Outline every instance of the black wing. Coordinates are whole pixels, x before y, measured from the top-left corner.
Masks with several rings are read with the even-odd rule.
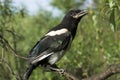
[[[61,51],[62,50],[66,50],[68,46],[70,41],[71,41],[72,37],[71,38],[71,34],[69,31],[65,33],[60,35],[50,36],[46,36],[41,39],[33,48],[30,52],[29,57],[31,58],[30,61],[31,62],[35,63],[40,61],[53,54],[53,52]]]

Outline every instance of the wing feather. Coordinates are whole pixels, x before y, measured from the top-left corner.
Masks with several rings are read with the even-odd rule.
[[[48,57],[53,54],[53,53],[58,51],[67,49],[67,48],[69,44],[70,38],[71,40],[71,35],[69,31],[61,35],[50,36],[46,36],[41,39],[33,48],[30,52],[29,57],[31,58],[30,62],[34,63],[33,64],[38,62]]]

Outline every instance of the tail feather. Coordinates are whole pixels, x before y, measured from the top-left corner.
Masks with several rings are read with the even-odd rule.
[[[32,72],[36,67],[35,65],[30,65],[29,68],[27,68],[26,72],[23,77],[23,80],[28,80]]]

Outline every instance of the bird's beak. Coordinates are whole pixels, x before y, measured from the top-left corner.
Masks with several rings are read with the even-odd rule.
[[[77,19],[87,14],[88,13],[87,10],[83,10],[81,11],[77,14],[73,16],[73,17]]]

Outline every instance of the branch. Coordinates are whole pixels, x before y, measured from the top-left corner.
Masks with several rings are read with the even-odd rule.
[[[68,80],[72,80],[70,79],[74,80],[78,80],[78,78],[77,78],[70,73],[66,71],[65,70],[63,74]]]
[[[116,73],[120,73],[120,65],[111,65],[108,69],[101,73],[90,77],[85,79],[81,79],[84,80],[105,80],[113,75],[118,74]]]
[[[120,65],[111,65],[108,69],[101,73],[96,75],[94,75],[90,77],[82,79],[79,79],[70,73],[66,71],[63,72],[63,76],[64,76],[69,80],[105,80],[113,75],[118,74],[116,73],[120,73]],[[58,71],[58,73],[59,73],[59,72]]]
[[[17,54],[16,52],[9,43],[7,39],[5,39],[1,34],[0,37],[3,41],[6,46],[13,52],[15,56],[25,60],[26,60],[30,59]]]

